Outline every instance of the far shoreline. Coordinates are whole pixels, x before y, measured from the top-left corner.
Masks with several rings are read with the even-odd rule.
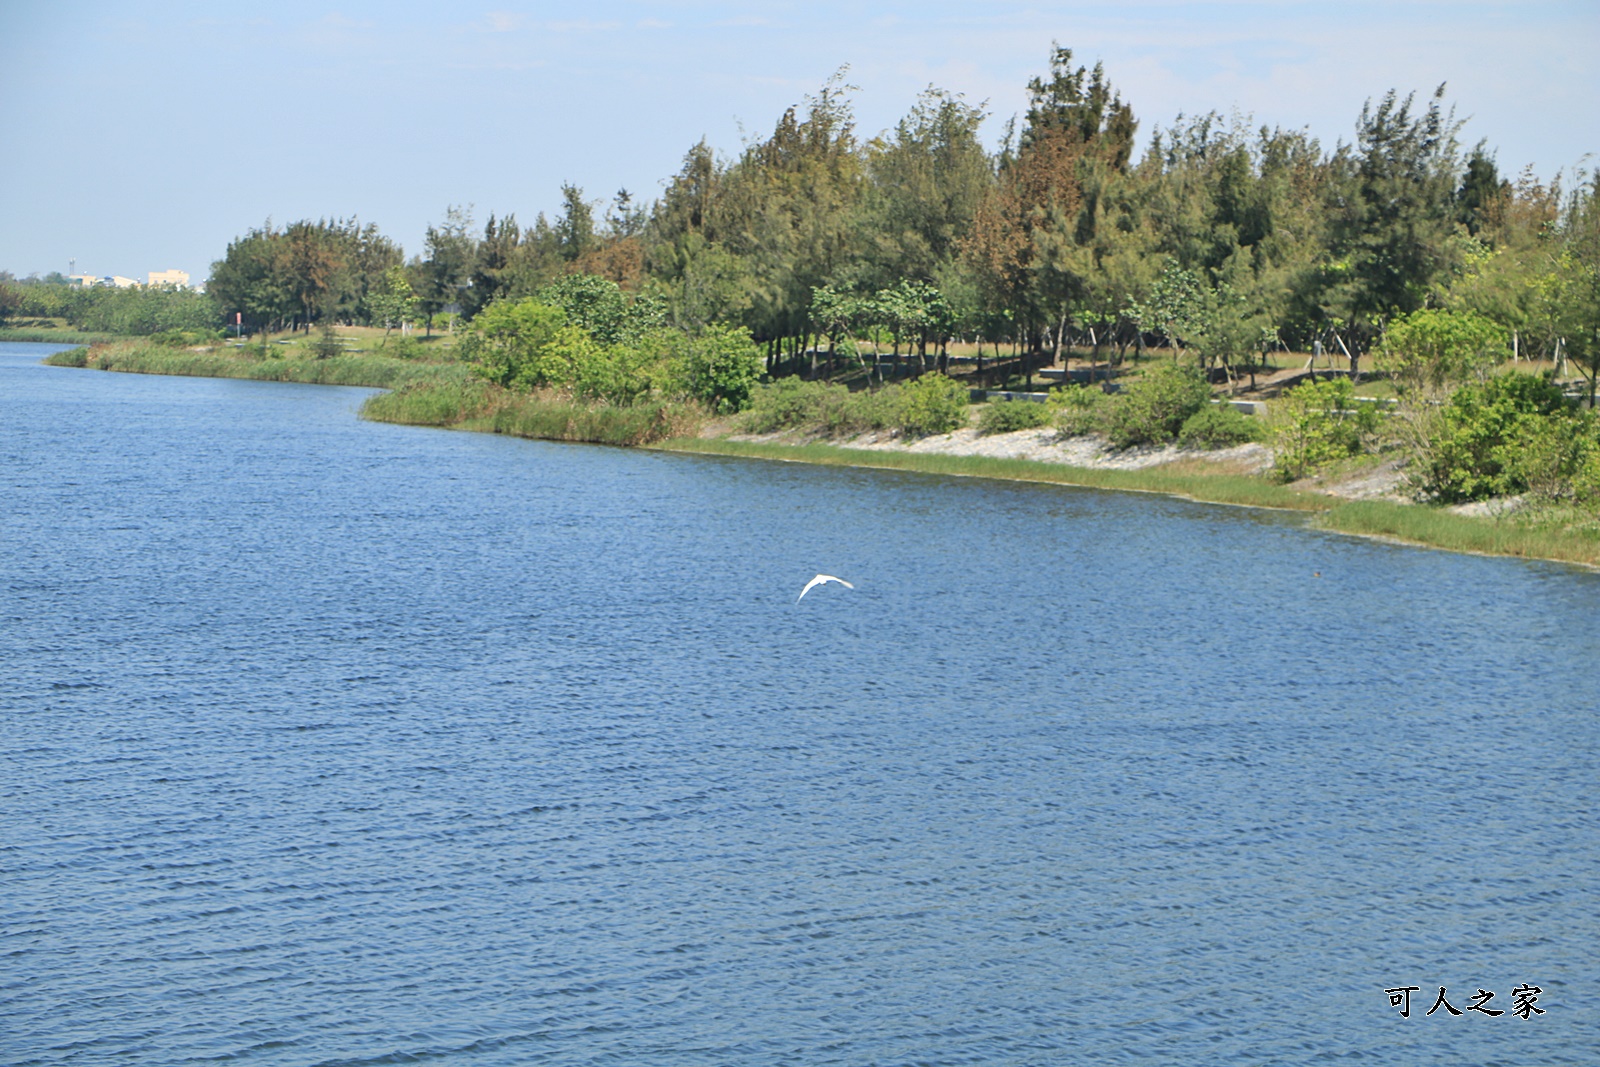
[[[1478,555],[1535,559],[1600,570],[1600,539],[1576,531],[1518,523],[1514,516],[1492,517],[1457,514],[1429,505],[1385,499],[1345,499],[1326,493],[1287,486],[1200,453],[1178,454],[1179,462],[1089,467],[1024,458],[917,451],[904,441],[874,441],[869,449],[843,441],[739,440],[725,424],[717,436],[703,436],[699,427],[684,427],[657,439],[624,440],[527,429],[539,421],[444,413],[426,422],[384,417],[369,401],[360,414],[367,419],[559,441],[620,444],[649,450],[1061,485],[1083,488],[1160,494],[1202,503],[1302,512],[1311,527],[1403,545]],[[408,386],[443,386],[465,380],[465,365],[424,363],[374,355],[338,356],[323,360],[287,358],[255,359],[201,350],[146,351],[100,362],[81,345],[46,358],[50,365],[185,376],[238,378],[361,386],[389,390]]]

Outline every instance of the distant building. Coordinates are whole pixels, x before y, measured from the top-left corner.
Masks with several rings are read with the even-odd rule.
[[[149,272],[147,285],[151,287],[162,287],[169,286],[181,288],[189,288],[190,276],[187,272],[171,269],[158,272]]]
[[[144,287],[136,279],[120,276],[99,276],[84,274],[71,274],[66,277],[67,284],[83,288],[96,287],[135,288]],[[162,287],[171,286],[185,288],[189,286],[190,274],[180,270],[168,270],[159,272],[149,272],[147,286],[152,287]]]

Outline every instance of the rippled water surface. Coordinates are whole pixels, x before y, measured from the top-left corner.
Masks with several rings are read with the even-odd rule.
[[[42,346],[0,345],[0,1061],[8,1064],[701,1064],[1578,1063],[1600,1048],[1597,707],[1600,703],[1600,576],[1560,566],[1451,555],[1308,532],[1295,517],[1136,495],[549,444],[360,422],[358,389],[118,375],[38,366]],[[1504,1009],[1524,982],[1541,987],[1540,1017],[1424,1014],[1442,984],[1462,1011],[1481,987]],[[793,598],[816,571],[849,577],[855,592],[833,585]],[[1419,986],[1404,1020],[1383,990]]]

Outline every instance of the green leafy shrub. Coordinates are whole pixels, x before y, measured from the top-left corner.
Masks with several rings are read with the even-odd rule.
[[[491,385],[480,380],[446,382],[428,381],[409,382],[394,390],[377,394],[365,401],[361,409],[361,416],[369,420],[413,425],[448,426],[486,413],[489,407]]]
[[[756,386],[739,425],[745,432],[768,433],[807,428],[833,437],[893,428],[912,435],[945,432],[949,429],[922,429],[928,426],[958,427],[966,422],[966,392],[961,386],[953,397],[949,386],[936,381],[917,389],[915,383],[909,386],[893,385],[881,390],[852,392],[842,385],[790,377]],[[950,383],[943,375],[927,375],[921,380],[938,379]]]
[[[1401,388],[1441,387],[1449,382],[1462,380],[1475,373],[1481,375],[1491,366],[1510,356],[1510,339],[1505,329],[1492,320],[1469,310],[1454,311],[1424,308],[1397,319],[1389,325],[1382,345],[1376,354],[1378,366],[1392,375]]]
[[[1582,494],[1586,473],[1600,447],[1595,415],[1569,406],[1551,377],[1511,373],[1458,389],[1443,408],[1427,441],[1423,490],[1443,502],[1460,502],[1528,492],[1551,498]]]
[[[1292,481],[1309,475],[1327,464],[1359,453],[1377,434],[1381,417],[1373,405],[1355,402],[1353,384],[1346,378],[1304,384],[1286,394],[1274,415],[1273,435],[1276,452],[1275,472],[1282,481]]]
[[[535,385],[555,388],[580,399],[601,400],[618,406],[634,403],[650,391],[652,386],[652,365],[657,361],[653,353],[631,346],[600,344],[588,331],[576,326],[563,326],[539,351],[530,366],[530,376]]]
[[[317,338],[310,343],[310,348],[316,359],[330,359],[342,355],[344,349],[331,324],[324,323],[319,329]]]
[[[1256,422],[1227,403],[1207,405],[1186,419],[1177,438],[1183,446],[1209,449],[1230,447],[1256,440],[1259,434]]]
[[[566,324],[566,316],[562,310],[531,299],[495,301],[476,316],[469,331],[457,343],[457,350],[463,359],[474,364],[474,374],[501,387],[526,390],[548,383],[540,359],[543,350]]]
[[[1046,405],[1030,401],[1000,400],[989,404],[980,412],[978,422],[979,433],[984,435],[1005,433],[1045,426],[1052,422],[1052,412]]]
[[[807,427],[824,428],[834,423],[850,400],[849,390],[845,386],[819,381],[804,381],[797,377],[787,377],[753,387],[747,407],[740,421],[740,428],[749,433],[771,433]]]
[[[862,391],[850,394],[845,404],[835,413],[827,428],[831,434],[856,433],[900,427],[904,392],[901,386],[892,385],[886,389]]]
[[[401,336],[385,342],[382,347],[383,353],[394,358],[412,360],[423,358],[425,350],[421,341],[416,338],[408,336]]]
[[[223,331],[219,329],[169,329],[152,334],[149,339],[153,343],[170,347],[187,347],[211,344],[223,339]]]
[[[1570,500],[1582,503],[1600,500],[1600,419],[1591,412],[1573,408],[1542,417],[1524,416],[1516,420],[1504,443],[1496,452],[1503,471],[1506,492],[1524,492],[1545,501]]]
[[[967,387],[940,373],[930,373],[900,387],[895,425],[908,436],[918,437],[947,433],[967,425],[969,395]]]
[[[63,294],[59,311],[70,323],[84,330],[128,336],[147,336],[171,330],[189,330],[208,331],[215,329],[221,317],[214,298],[204,293],[186,289],[134,288],[122,289],[96,286],[91,288],[66,290]]]
[[[544,394],[518,394],[497,405],[491,414],[494,432],[550,440],[581,441],[630,446],[641,445],[692,432],[697,423],[697,409],[684,404],[659,400],[628,405],[582,403]]]
[[[1099,388],[1074,384],[1052,391],[1049,406],[1055,411],[1056,425],[1063,437],[1079,436],[1103,432],[1110,405],[1106,394]]]
[[[1174,440],[1189,417],[1208,404],[1211,394],[1209,385],[1196,366],[1172,360],[1166,360],[1158,363],[1116,397],[1106,421],[1106,432],[1113,445],[1120,448],[1149,443],[1166,443]]]
[[[627,332],[628,303],[625,295],[614,281],[594,275],[578,273],[565,275],[538,291],[538,303],[562,310],[567,323],[583,328],[599,343],[609,345],[622,340]]]
[[[83,368],[88,365],[91,350],[86,345],[51,354],[43,362],[49,366]]]
[[[677,391],[703,403],[719,415],[739,412],[750,403],[752,392],[763,372],[763,362],[759,351],[745,328],[714,323],[694,337],[674,332],[669,334],[669,376]]]

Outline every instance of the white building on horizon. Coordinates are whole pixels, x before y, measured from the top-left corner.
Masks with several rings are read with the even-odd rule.
[[[136,288],[140,287],[159,288],[167,287],[190,288],[190,273],[181,270],[169,269],[169,270],[148,272],[146,283],[140,283],[136,279],[120,276],[100,276],[85,274],[71,274],[66,276],[69,284],[84,288],[100,286],[120,288]]]

